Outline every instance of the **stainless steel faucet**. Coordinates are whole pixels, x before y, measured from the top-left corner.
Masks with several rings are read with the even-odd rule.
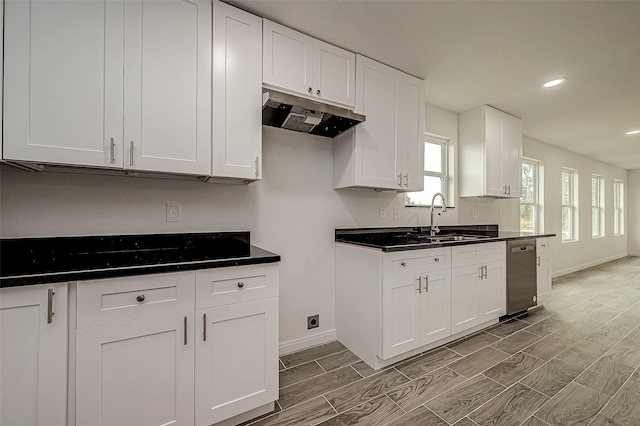
[[[438,225],[434,226],[433,217],[434,219],[434,203],[437,196],[440,196],[442,200],[442,210],[437,214],[439,215],[443,212],[447,211],[446,201],[444,196],[441,192],[436,192],[432,198],[430,214],[431,218],[430,229],[430,237],[437,235],[435,234],[440,232]]]

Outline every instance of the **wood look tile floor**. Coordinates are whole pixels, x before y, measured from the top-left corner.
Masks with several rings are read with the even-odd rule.
[[[627,257],[554,279],[551,296],[544,307],[489,328],[466,338],[432,350],[375,372],[339,342],[333,342],[280,357],[280,397],[274,412],[242,424],[248,426],[303,425],[476,426],[558,426],[581,425],[640,426],[640,257]]]

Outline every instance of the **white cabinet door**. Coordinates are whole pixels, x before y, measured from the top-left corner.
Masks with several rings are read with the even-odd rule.
[[[402,154],[402,189],[406,191],[420,191],[424,189],[424,145],[425,111],[424,81],[405,74],[402,87],[403,93],[400,116],[398,118],[399,128],[399,143]]]
[[[504,114],[502,122],[502,166],[504,183],[507,187],[508,196],[515,198],[520,198],[521,194],[521,172],[522,152],[522,129],[521,120],[511,116]]]
[[[261,178],[262,138],[262,19],[256,16],[215,0],[213,18],[213,143],[212,176],[217,177],[228,177],[255,180]]]
[[[66,425],[67,393],[67,284],[62,284],[7,288],[0,290],[0,384],[0,425]],[[54,291],[51,307],[54,314],[48,323],[49,289]]]
[[[404,353],[421,345],[420,317],[421,303],[420,295],[422,290],[419,285],[418,276],[408,276],[406,277],[383,281],[382,308],[382,345],[380,358],[385,359]]]
[[[480,315],[478,311],[478,289],[481,272],[481,267],[478,265],[465,266],[467,267],[456,268],[452,270],[451,285],[451,298],[452,310],[451,314],[452,320],[452,335],[473,327],[479,324]]]
[[[291,93],[304,94],[311,96],[313,92],[313,71],[314,39],[291,29],[265,19],[263,23],[263,83],[267,86],[278,88]]]
[[[176,314],[77,330],[76,338],[76,424],[83,425],[119,426],[124,425],[193,425],[194,419],[193,403],[194,359],[193,311],[189,314]]]
[[[420,295],[421,305],[421,344],[424,345],[447,337],[451,335],[451,270],[444,270],[424,274],[421,283],[423,287]]]
[[[485,181],[485,195],[501,196],[505,196],[505,186],[503,178],[503,168],[502,125],[502,115],[491,109],[485,108],[485,151],[484,155]]]
[[[195,421],[196,426],[207,426],[278,399],[278,298],[264,299],[197,310],[195,334],[196,338]]]
[[[488,321],[498,318],[506,314],[506,296],[505,292],[506,286],[506,265],[504,260],[485,263],[485,270],[484,277],[478,281],[478,309],[479,319],[478,323],[482,323]]]
[[[125,167],[129,169],[203,175],[210,174],[211,151],[211,1],[203,0],[188,1],[184,0],[157,1],[149,0],[130,0],[125,3],[124,71],[125,75],[124,93],[124,134],[126,158]]]
[[[353,109],[355,104],[355,92],[356,88],[355,79],[355,54],[324,42],[318,40],[314,40],[314,74],[313,95],[320,100],[327,102],[333,103]]]
[[[354,137],[356,145],[355,184],[363,186],[388,189],[402,189],[402,177],[401,172],[402,162],[401,153],[398,149],[399,137],[398,121],[400,100],[400,90],[401,84],[399,72],[385,65],[361,56],[357,56],[356,71],[358,84],[356,98],[356,112],[366,116],[367,120],[355,127]]]
[[[101,167],[123,167],[123,35],[124,13],[122,3],[106,0],[68,1],[24,1],[5,2],[4,53],[4,107],[3,126],[4,140],[3,159]]]
[[[550,296],[552,283],[551,262],[551,250],[550,246],[551,242],[551,238],[541,238],[536,239],[537,261],[537,304],[542,305],[546,299]]]

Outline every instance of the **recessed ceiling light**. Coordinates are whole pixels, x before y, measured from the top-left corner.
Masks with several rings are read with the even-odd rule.
[[[543,87],[548,88],[554,87],[559,85],[565,82],[565,79],[563,78],[559,78],[547,82],[543,84]]]
[[[633,130],[626,132],[626,135],[631,135],[640,134],[640,130]]]

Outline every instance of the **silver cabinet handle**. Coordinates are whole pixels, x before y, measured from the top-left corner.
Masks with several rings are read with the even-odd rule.
[[[320,96],[321,96],[321,91],[318,89],[316,92],[317,95]]]
[[[114,164],[115,162],[115,143],[114,138],[110,138],[110,161],[109,159],[110,164]]]
[[[541,257],[539,256],[535,257],[537,258],[537,266],[541,266]]]
[[[510,189],[510,185],[508,185],[508,195],[512,194],[511,193]]]
[[[429,280],[428,275],[425,275],[425,291],[428,292],[429,292]]]
[[[238,282],[237,284],[238,288],[243,288],[245,284],[242,282]]]
[[[206,329],[207,325],[206,314],[205,312],[203,315],[203,341],[206,341],[207,335]]]
[[[184,345],[187,345],[187,316],[184,316]]]
[[[408,187],[408,174],[409,173],[405,174],[405,186]]]
[[[134,151],[134,142],[132,141],[130,141],[130,166],[133,166],[134,164],[134,157],[133,159]]]
[[[406,262],[401,262],[401,266],[406,267]]]
[[[484,278],[488,278],[488,266],[486,265],[484,265]]]
[[[398,173],[399,182],[398,184],[401,188],[402,186],[402,173],[401,173],[399,175]]]
[[[141,294],[137,296],[136,299],[137,302],[143,302],[145,299],[145,295],[143,294]]]
[[[311,94],[313,91],[311,87],[309,87],[308,90],[309,93]]]
[[[434,262],[438,263],[440,260],[440,258],[434,258]]]
[[[259,176],[259,158],[260,157],[256,156],[255,163],[255,177],[258,178]]]
[[[53,315],[54,315],[53,308],[53,297],[55,294],[55,292],[53,288],[49,288],[48,291],[47,312],[47,324],[51,324],[52,323]]]
[[[483,269],[482,265],[479,269],[479,277],[477,278],[483,279]]]
[[[422,276],[419,276],[418,279],[418,287],[419,293],[422,293]]]

